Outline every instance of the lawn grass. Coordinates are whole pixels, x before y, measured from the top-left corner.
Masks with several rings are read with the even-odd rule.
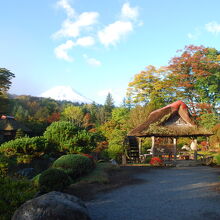
[[[90,173],[85,176],[81,177],[76,183],[99,183],[104,184],[109,183],[109,179],[108,174],[110,171],[116,170],[120,170],[120,167],[107,162],[105,163],[97,163],[96,168]]]

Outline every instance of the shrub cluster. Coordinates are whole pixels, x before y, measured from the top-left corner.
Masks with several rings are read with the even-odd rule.
[[[90,158],[87,157],[79,154],[68,154],[70,155],[66,155],[62,156],[55,161],[54,160],[53,167],[56,168],[61,169],[66,173],[73,179],[75,179],[92,170],[94,166],[93,163]]]
[[[152,156],[147,156],[145,160],[145,163],[150,163],[152,158]]]
[[[26,201],[33,198],[33,197],[36,193],[36,189],[31,182],[25,179],[18,179],[7,177],[0,177],[0,186],[1,184],[0,191],[0,219],[5,220],[10,220],[15,210],[22,204]]]
[[[218,165],[220,165],[220,154],[216,155],[214,158],[214,162]]]
[[[69,143],[77,132],[78,130],[79,129],[70,122],[60,121],[52,123],[50,126],[49,125],[44,133],[44,137],[51,143],[58,146],[59,150],[60,151],[64,151]]]
[[[158,157],[153,157],[152,159],[151,157],[150,164],[153,166],[162,166],[163,165],[163,161]]]
[[[12,140],[1,145],[0,149],[0,153],[4,154],[4,155],[9,157],[14,156],[33,155],[39,156],[42,153],[46,153],[51,151],[52,150],[51,147],[52,147],[44,137],[33,137],[31,138],[27,137],[23,137],[25,138],[21,138],[13,140]]]
[[[44,134],[44,137],[51,143],[57,146],[59,151],[61,152],[74,153],[88,153],[92,151],[96,146],[96,135],[93,133],[89,132],[85,130],[81,130],[81,129],[73,125],[71,122],[59,121],[60,122],[55,122],[50,125],[46,130]]]
[[[0,155],[0,177],[3,177],[7,175],[9,168],[10,168],[15,164],[14,160],[7,157],[1,154]]]
[[[69,177],[63,170],[54,168],[50,168],[46,170],[39,175],[39,188],[41,192],[59,191],[62,191],[65,187],[69,185],[71,181]]]

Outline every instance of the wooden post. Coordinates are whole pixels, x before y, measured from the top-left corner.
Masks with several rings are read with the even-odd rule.
[[[126,165],[127,163],[127,161],[126,154],[123,154],[122,157],[122,165]]]
[[[152,151],[152,156],[155,156],[155,137],[153,136],[151,138],[152,142],[151,153]]]
[[[141,153],[142,143],[142,139],[140,137],[138,142],[139,142],[138,148],[139,146],[139,159],[140,157],[140,156],[142,152]]]
[[[207,144],[206,145],[206,150],[209,150],[209,137],[207,135],[206,140]]]
[[[178,159],[177,158],[176,151],[177,153],[177,139],[175,138],[173,138],[174,152],[174,160]]]
[[[197,139],[194,139],[195,145],[196,145],[196,149],[194,151],[194,160],[198,161],[197,160]]]

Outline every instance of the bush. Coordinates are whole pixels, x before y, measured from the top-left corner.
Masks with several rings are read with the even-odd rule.
[[[151,157],[150,164],[153,166],[162,166],[163,165],[163,161],[158,157],[153,157],[152,159]]]
[[[110,143],[108,148],[108,152],[109,156],[111,159],[116,159],[114,160],[120,161],[121,159],[121,157],[123,153],[123,149],[122,145],[116,144],[114,144]]]
[[[59,147],[59,151],[62,151],[67,150],[65,149],[69,147],[65,146],[71,144],[71,141],[78,130],[78,128],[71,123],[69,122],[61,121],[57,121],[59,122],[54,122],[49,126],[47,128],[45,132],[44,133],[44,137],[51,143]]]
[[[215,161],[217,165],[220,165],[220,154],[216,155],[214,158],[214,163]]]
[[[89,158],[82,155],[76,154],[68,154],[70,155],[66,155],[62,156],[55,161],[54,160],[53,167],[56,168],[61,169],[66,173],[72,178],[74,179],[81,176],[86,173],[93,169],[93,165],[91,160]]]
[[[152,145],[151,140],[151,138],[144,138],[143,141],[141,150],[142,154],[145,154],[149,153],[148,150],[151,149]]]
[[[0,154],[0,177],[3,177],[7,175],[8,171],[15,163],[13,160],[5,156]]]
[[[27,137],[23,137],[25,138],[21,138],[13,140],[12,140],[1,145],[0,149],[0,153],[4,154],[6,156],[10,157],[15,156],[32,155],[37,157],[44,153],[46,153],[52,151],[51,145],[48,142],[44,137],[33,137],[31,138]]]
[[[90,159],[92,163],[94,169],[96,166],[96,165],[94,157],[88,154],[81,154],[84,156]]]
[[[93,133],[88,132],[85,130],[81,130],[80,132],[79,130],[73,139],[73,142],[71,148],[72,148],[72,152],[83,153],[89,153],[93,150],[95,149],[96,145],[95,138],[95,134]]]
[[[63,171],[64,170],[54,168],[50,168],[46,170],[39,175],[39,188],[41,192],[59,191],[61,191],[71,183],[69,176]]]
[[[149,164],[152,158],[152,156],[147,156],[145,160],[145,163]]]
[[[16,179],[8,177],[0,177],[0,186],[1,184],[0,191],[0,214],[1,220],[10,220],[15,210],[22,204],[26,201],[33,198],[33,197],[36,193],[36,189],[31,182],[25,179]]]
[[[41,173],[37,174],[39,175],[34,176],[31,180],[34,186],[39,188],[39,180]]]

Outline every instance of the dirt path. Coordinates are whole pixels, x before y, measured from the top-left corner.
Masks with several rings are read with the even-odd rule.
[[[220,169],[218,168],[204,167],[188,167],[186,168],[171,168],[167,169],[161,168],[148,170],[146,173],[138,174],[135,177],[143,180],[136,184],[125,186],[106,193],[98,194],[96,198],[86,203],[93,220],[220,220],[220,193],[214,190],[219,183]]]

